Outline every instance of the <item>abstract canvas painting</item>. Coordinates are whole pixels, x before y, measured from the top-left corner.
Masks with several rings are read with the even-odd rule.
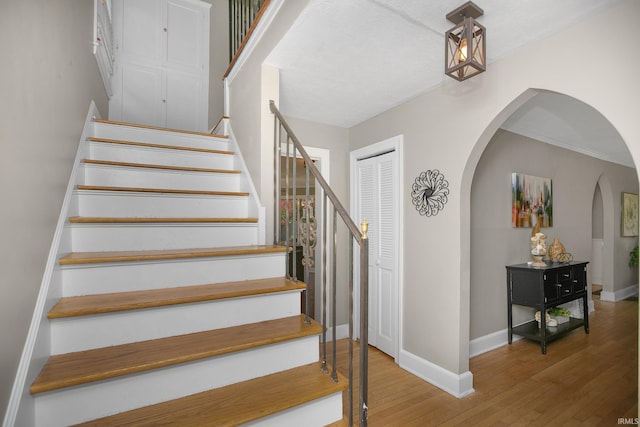
[[[538,222],[541,227],[553,227],[552,179],[516,173],[512,173],[512,226],[526,228],[535,227]]]

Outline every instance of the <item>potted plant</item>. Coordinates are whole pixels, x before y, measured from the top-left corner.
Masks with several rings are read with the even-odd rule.
[[[638,267],[639,265],[639,247],[637,246],[630,252],[629,257],[629,266],[632,267]]]
[[[548,313],[551,317],[551,318],[556,320],[558,324],[569,322],[571,314],[571,313],[568,309],[561,307],[554,307],[550,309],[549,308]]]

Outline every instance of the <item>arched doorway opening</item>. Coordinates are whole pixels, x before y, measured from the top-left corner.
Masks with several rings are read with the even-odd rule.
[[[592,207],[592,266],[591,270],[592,276],[592,294],[599,297],[605,282],[604,277],[604,230],[604,206],[600,181],[595,186]]]
[[[528,108],[537,96],[546,96],[550,92],[539,90],[528,90],[519,96],[496,117],[475,146],[473,156],[477,156],[476,160],[469,158],[465,174],[469,173],[469,260],[470,358],[507,343],[505,275],[504,266],[530,260],[529,246],[530,228],[513,228],[511,224],[511,204],[510,179],[513,172],[553,179],[553,226],[543,230],[550,241],[557,236],[576,260],[591,261],[593,256],[592,226],[594,190],[597,186],[603,187],[603,220],[604,236],[603,269],[610,277],[611,289],[620,289],[637,280],[637,271],[628,270],[627,274],[609,274],[625,265],[630,240],[620,236],[620,209],[615,194],[625,191],[637,191],[638,175],[629,156],[632,167],[596,157],[583,146],[561,146],[545,139],[545,132],[532,129],[526,134],[509,120]],[[514,312],[514,324],[532,319],[532,309],[523,309]],[[582,108],[586,104],[562,94],[551,93],[553,97],[568,100]],[[615,129],[601,114],[593,110],[616,135]],[[560,119],[570,119],[572,114],[563,114]],[[619,144],[625,144],[618,134]],[[578,316],[582,315],[577,304]]]

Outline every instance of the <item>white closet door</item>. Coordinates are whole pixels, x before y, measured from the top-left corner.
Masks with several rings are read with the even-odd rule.
[[[375,162],[368,159],[357,162],[357,174],[359,195],[358,206],[359,217],[368,221],[369,259],[368,275],[369,289],[369,327],[368,332],[369,344],[377,347],[377,336],[376,329],[378,314],[378,290],[378,277],[375,270],[375,262],[377,250],[378,234],[379,223],[377,222],[377,218],[376,207],[377,209],[376,191],[377,183],[375,171],[376,167]]]
[[[114,94],[110,101],[110,119],[157,126],[205,132],[208,126],[209,38],[209,27],[210,4],[188,0],[114,0],[114,36],[116,40],[116,76],[113,80]]]
[[[397,232],[397,221],[395,217],[397,198],[395,193],[394,152],[358,161],[358,209],[361,218],[366,218],[369,224],[369,343],[392,356],[397,357],[398,312],[398,288],[394,247],[394,237]]]
[[[201,117],[203,113],[201,108],[202,98],[206,95],[200,78],[196,75],[171,70],[167,70],[166,75],[166,127],[191,130],[206,131],[202,127],[203,117]]]
[[[161,23],[163,19],[163,3],[157,0],[137,0],[133,1],[115,0],[113,9],[119,13],[114,18],[114,35],[118,43],[117,60],[142,64],[159,66],[162,61],[164,27]]]
[[[165,104],[163,101],[163,75],[161,69],[153,67],[144,67],[139,65],[121,64],[122,93],[121,94],[121,110],[122,114],[120,120],[135,123],[154,126],[164,126],[165,120]]]
[[[204,65],[202,35],[204,31],[204,15],[202,9],[184,2],[169,0],[167,4],[167,44],[165,61],[167,66],[181,68],[194,72],[202,72]]]

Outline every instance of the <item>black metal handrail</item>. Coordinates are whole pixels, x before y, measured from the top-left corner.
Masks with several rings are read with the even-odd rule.
[[[368,259],[369,245],[367,235],[368,224],[364,220],[360,228],[353,221],[275,105],[274,101],[270,101],[270,108],[274,116],[274,244],[282,244],[280,201],[285,203],[284,221],[287,225],[291,222],[293,228],[286,227],[284,239],[288,252],[293,259],[292,267],[293,273],[287,270],[292,279],[296,280],[297,253],[294,249],[301,238],[309,242],[311,238],[309,227],[302,227],[306,235],[298,236],[297,221],[301,220],[296,213],[290,218],[289,203],[297,199],[297,161],[292,162],[291,171],[287,160],[285,167],[285,193],[283,198],[281,186],[281,157],[297,159],[299,155],[304,162],[305,172],[305,189],[304,200],[308,207],[310,202],[310,174],[316,179],[316,184],[321,187],[324,195],[323,212],[323,229],[322,284],[323,288],[322,315],[323,331],[321,344],[322,348],[322,370],[327,372],[327,343],[326,330],[332,325],[332,367],[331,378],[337,382],[336,329],[337,294],[336,288],[337,218],[339,214],[349,233],[349,338],[348,409],[349,425],[353,427],[353,346],[354,334],[353,321],[354,303],[353,294],[354,242],[359,246],[360,290],[360,325],[359,404],[359,425],[366,427],[368,415]],[[331,324],[327,318],[327,273],[326,246],[327,237],[328,201],[333,206],[332,225],[331,300]],[[307,285],[306,298],[306,321],[310,323],[310,300],[308,268],[304,268],[304,280]],[[288,181],[293,177],[293,185]],[[292,192],[288,191],[291,185]]]
[[[230,48],[229,52],[231,61],[238,52],[246,39],[250,34],[254,23],[264,3],[268,3],[268,0],[229,0],[229,34]]]

